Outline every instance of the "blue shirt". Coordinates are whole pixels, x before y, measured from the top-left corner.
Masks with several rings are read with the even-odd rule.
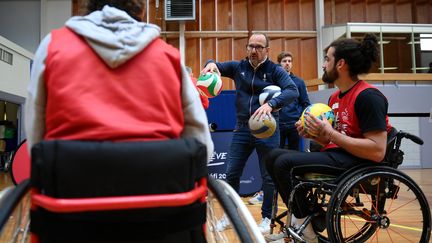
[[[273,98],[268,102],[272,104],[274,109],[282,107],[296,100],[298,96],[298,91],[296,86],[286,71],[285,71],[278,65],[268,59],[265,61],[254,70],[254,69],[247,58],[240,61],[216,62],[211,60],[206,63],[212,62],[216,64],[222,76],[234,80],[236,89],[236,111],[237,121],[248,121],[251,115],[260,107],[259,100],[259,95],[266,86],[273,85],[278,85],[281,89],[281,94],[278,96]],[[279,113],[276,112],[272,114],[277,117]]]
[[[306,86],[304,80],[296,76],[291,73],[290,76],[293,81],[297,87],[299,94],[298,98],[294,100],[294,101],[283,107],[279,113],[279,119],[280,123],[288,127],[294,127],[295,122],[297,122],[301,115],[304,109],[311,104],[308,96]]]

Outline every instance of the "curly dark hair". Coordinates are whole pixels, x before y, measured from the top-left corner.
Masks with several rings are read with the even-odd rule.
[[[378,60],[379,53],[379,49],[377,37],[373,34],[368,33],[363,38],[362,42],[354,39],[342,38],[334,41],[324,50],[326,51],[332,46],[335,50],[334,55],[336,64],[341,58],[345,60],[349,67],[350,76],[355,77],[359,74],[365,74],[369,72],[372,66],[372,64]]]
[[[88,0],[87,5],[87,14],[88,14],[94,11],[100,10],[106,5],[117,8],[124,11],[130,15],[133,18],[138,21],[142,21],[142,12],[145,6],[145,4],[143,0]]]

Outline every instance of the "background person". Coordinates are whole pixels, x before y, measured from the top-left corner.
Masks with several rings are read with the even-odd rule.
[[[286,140],[288,140],[287,148],[293,150],[300,150],[300,137],[297,131],[295,124],[299,119],[303,111],[306,107],[310,105],[310,102],[304,80],[296,76],[291,72],[293,65],[293,56],[291,52],[281,52],[278,56],[277,60],[284,70],[286,70],[297,87],[299,94],[298,98],[294,100],[294,101],[283,107],[279,113],[280,144],[280,148],[284,148],[286,144]]]
[[[296,128],[295,124],[299,119],[303,111],[310,103],[306,87],[304,80],[296,76],[291,72],[293,65],[293,56],[291,52],[282,52],[278,55],[277,60],[278,62],[284,70],[286,70],[290,77],[294,82],[297,87],[299,94],[298,98],[292,102],[282,108],[279,112],[279,119],[280,141],[280,148],[287,148],[293,150],[300,150],[300,137]],[[262,203],[263,199],[263,191],[261,190],[248,200],[248,203],[254,205]],[[288,139],[288,145],[285,144]]]
[[[255,193],[248,201],[249,204],[254,205],[259,204],[263,202],[263,196],[264,198],[263,194],[264,194],[262,190],[259,190],[261,191]]]
[[[334,128],[324,119],[320,120],[312,115],[307,116],[306,125],[313,134],[318,134],[317,138],[306,134],[300,122],[295,123],[301,136],[313,139],[324,146],[322,152],[316,152],[304,153],[290,150],[278,149],[271,151],[266,159],[267,169],[274,180],[285,204],[292,189],[290,170],[295,166],[311,164],[323,164],[347,169],[359,164],[379,162],[383,160],[386,149],[387,133],[391,128],[387,117],[388,101],[380,91],[363,80],[359,80],[358,75],[368,73],[373,62],[377,60],[379,51],[377,38],[371,34],[366,34],[362,42],[352,39],[338,39],[331,43],[326,49],[325,61],[323,65],[324,73],[322,78],[325,83],[334,83],[339,89],[329,98],[329,105],[335,113],[335,121]],[[306,216],[310,214],[308,207],[305,203],[305,192],[297,191],[293,205],[291,209],[299,224],[303,222]],[[309,242],[317,242],[317,238],[310,223],[304,231],[305,240]]]
[[[270,231],[270,223],[274,185],[264,166],[262,158],[270,149],[279,147],[279,129],[271,137],[264,139],[257,138],[252,135],[248,126],[248,121],[251,116],[259,116],[262,120],[266,115],[270,116],[272,114],[278,121],[278,113],[273,111],[280,108],[296,99],[298,95],[297,88],[287,73],[277,65],[270,61],[268,57],[269,43],[268,37],[264,34],[260,33],[254,33],[249,39],[246,47],[247,53],[247,58],[240,61],[217,62],[210,60],[201,73],[212,71],[220,72],[221,76],[230,78],[235,81],[236,93],[236,125],[233,135],[228,156],[226,174],[228,183],[238,192],[240,184],[240,178],[249,156],[255,148],[258,155],[259,163],[263,184],[264,197],[262,207],[262,221],[259,225],[261,232],[266,233]],[[276,85],[281,87],[282,93],[261,106],[259,103],[258,97],[265,86]],[[229,221],[224,217],[218,224],[218,230],[223,230],[229,226]]]
[[[209,105],[209,99],[205,96],[200,93],[199,92],[199,96],[202,104],[204,108],[204,109],[208,109]],[[185,67],[187,71],[190,76],[191,79],[195,86],[196,86],[197,82],[197,78],[194,77],[192,69],[188,66]]]

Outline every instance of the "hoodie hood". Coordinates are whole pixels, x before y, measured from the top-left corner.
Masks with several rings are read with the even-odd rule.
[[[101,11],[95,11],[86,16],[76,16],[69,19],[65,25],[77,34],[83,36],[91,47],[104,61],[110,68],[116,68],[130,59],[140,52],[150,43],[160,35],[160,28],[155,25],[136,21],[125,12],[116,8],[105,6]]]

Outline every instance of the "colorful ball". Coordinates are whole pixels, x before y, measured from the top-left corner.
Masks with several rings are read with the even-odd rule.
[[[309,116],[305,113],[307,112],[322,120],[322,114],[324,113],[325,116],[328,122],[333,126],[333,123],[335,119],[335,116],[333,111],[328,105],[321,103],[316,103],[308,106],[303,112],[300,118],[301,123],[307,133],[312,136],[316,136],[319,134],[315,134],[310,131],[308,131],[307,126],[305,123],[305,116]]]
[[[266,103],[273,98],[279,96],[281,93],[281,88],[278,86],[274,85],[270,85],[265,87],[259,96],[259,101],[260,105],[262,105]]]
[[[221,92],[223,84],[221,78],[217,73],[207,72],[206,74],[202,75],[198,78],[196,86],[197,86],[199,92],[206,97],[211,98],[217,96]]]
[[[273,135],[276,129],[276,121],[273,116],[267,116],[263,119],[259,119],[259,116],[254,117],[256,118],[251,117],[248,122],[250,130],[251,130],[251,134],[258,138],[267,138]]]

